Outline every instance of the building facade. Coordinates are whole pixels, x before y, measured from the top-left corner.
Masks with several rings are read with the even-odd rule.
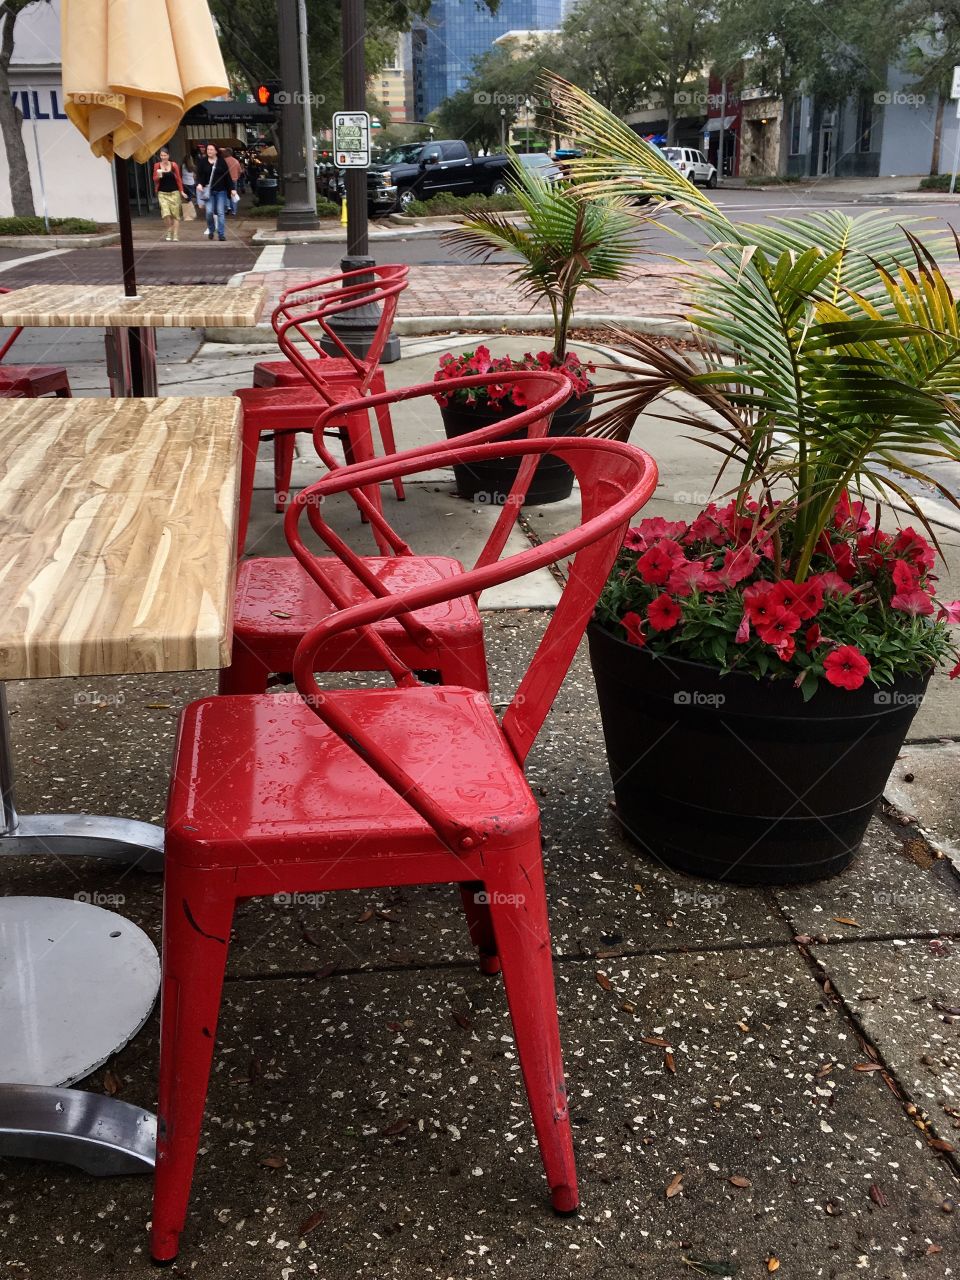
[[[414,27],[412,52],[415,106],[419,95],[418,120],[438,107],[442,101],[464,87],[477,59],[490,50],[497,37],[514,30],[533,32],[553,30],[560,26],[562,0],[502,0],[495,14],[476,4],[475,0],[433,0],[428,18]]]
[[[112,165],[93,155],[86,141],[64,114],[60,58],[60,2],[31,4],[19,15],[15,28],[15,45],[10,70],[11,94],[23,116],[22,133],[29,165],[35,214],[40,215],[45,211],[52,217],[76,216],[107,223],[117,221]],[[13,208],[6,151],[0,139],[0,216],[11,216]]]

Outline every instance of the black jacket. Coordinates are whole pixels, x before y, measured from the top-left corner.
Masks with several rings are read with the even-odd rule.
[[[225,159],[219,155],[213,167],[204,155],[198,163],[196,175],[198,184],[206,190],[231,192],[235,188]]]

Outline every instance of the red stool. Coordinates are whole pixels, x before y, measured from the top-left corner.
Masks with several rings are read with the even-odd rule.
[[[656,467],[646,455],[625,443],[585,438],[513,441],[395,456],[373,466],[330,474],[294,501],[305,502],[456,461],[555,453],[572,466],[581,486],[581,527],[494,564],[389,598],[368,600],[322,621],[303,637],[293,665],[302,702],[268,696],[208,698],[188,706],[181,717],[167,817],[158,1127],[151,1251],[156,1262],[170,1262],[178,1253],[200,1137],[235,903],[248,897],[393,885],[457,883],[474,898],[473,932],[499,955],[516,1048],[553,1207],[562,1214],[576,1210],[579,1200],[554,988],[537,804],[521,768],[558,690],[630,521],[656,487]],[[487,700],[473,689],[422,686],[372,628],[390,619],[431,609],[571,556],[576,555],[557,609],[501,723]],[[337,635],[359,633],[384,650],[396,689],[321,690],[315,681],[316,655]],[[312,523],[333,551],[339,543],[317,512]]]
[[[73,397],[65,367],[60,366],[38,365],[13,365],[0,363],[0,398],[35,398],[51,394],[63,398]],[[23,325],[15,328],[0,349],[0,362],[4,361],[7,354],[23,331]],[[0,286],[0,295],[8,294],[12,290]]]

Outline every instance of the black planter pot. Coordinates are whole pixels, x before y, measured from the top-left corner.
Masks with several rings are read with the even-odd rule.
[[[723,676],[707,665],[676,659],[654,657],[592,622],[587,631],[619,821],[626,834],[657,860],[677,870],[719,881],[749,884],[791,884],[839,874],[855,856],[930,678],[904,677],[882,690],[869,682],[852,692],[823,683],[807,703],[789,681],[760,681],[742,673]]]
[[[457,495],[475,503],[501,505],[505,502],[520,464],[519,458],[493,460],[472,466],[454,465]],[[572,491],[574,476],[571,468],[557,457],[547,455],[539,463],[532,479],[524,505],[542,505],[568,498]],[[518,406],[509,414],[502,408],[449,404],[440,409],[447,438],[454,439],[522,412]],[[549,432],[550,437],[572,435],[589,419],[594,395],[592,390],[567,402],[554,413]],[[508,438],[519,438],[523,433],[519,432]]]

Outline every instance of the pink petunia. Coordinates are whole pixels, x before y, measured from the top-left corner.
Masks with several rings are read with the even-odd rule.
[[[725,551],[722,567],[717,571],[718,581],[724,586],[731,587],[751,575],[759,562],[759,557],[745,545],[734,550]]]
[[[960,624],[960,599],[941,605],[938,615],[938,620],[947,622],[952,625]]]
[[[898,610],[914,616],[925,616],[934,613],[934,605],[929,595],[920,589],[898,592],[891,598],[891,607]]]

